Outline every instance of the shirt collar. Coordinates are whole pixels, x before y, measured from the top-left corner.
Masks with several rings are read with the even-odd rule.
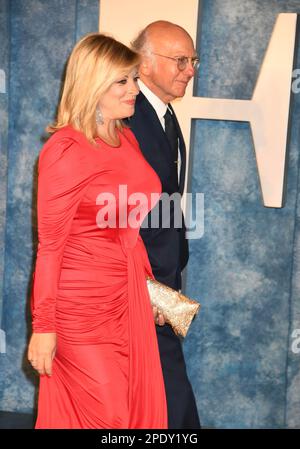
[[[159,119],[162,120],[167,110],[167,105],[149,89],[140,79],[138,81],[140,89],[143,94],[147,99],[154,109]]]

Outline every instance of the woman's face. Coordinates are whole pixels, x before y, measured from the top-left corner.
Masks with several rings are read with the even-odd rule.
[[[101,111],[104,121],[127,118],[134,114],[135,101],[136,97],[139,92],[138,82],[137,84],[138,76],[138,72],[136,68],[129,72],[121,73],[119,78],[114,82],[102,96],[98,103],[98,105]]]

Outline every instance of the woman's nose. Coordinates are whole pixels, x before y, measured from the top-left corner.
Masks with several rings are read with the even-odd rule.
[[[129,92],[135,95],[137,95],[138,94],[140,90],[138,85],[136,81],[132,80],[131,81],[129,87]]]

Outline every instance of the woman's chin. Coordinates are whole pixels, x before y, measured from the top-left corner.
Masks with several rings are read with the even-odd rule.
[[[125,115],[120,118],[120,120],[126,119],[132,116],[133,116],[135,111],[134,112],[134,107],[132,111],[127,113],[125,117]]]

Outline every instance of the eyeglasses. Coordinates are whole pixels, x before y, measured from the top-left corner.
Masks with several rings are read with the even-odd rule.
[[[184,56],[178,57],[171,57],[152,52],[152,54],[169,59],[176,61],[178,70],[183,71],[185,70],[189,62],[190,62],[193,68],[193,69],[197,70],[199,67],[200,63],[200,59],[197,57],[188,57]]]

